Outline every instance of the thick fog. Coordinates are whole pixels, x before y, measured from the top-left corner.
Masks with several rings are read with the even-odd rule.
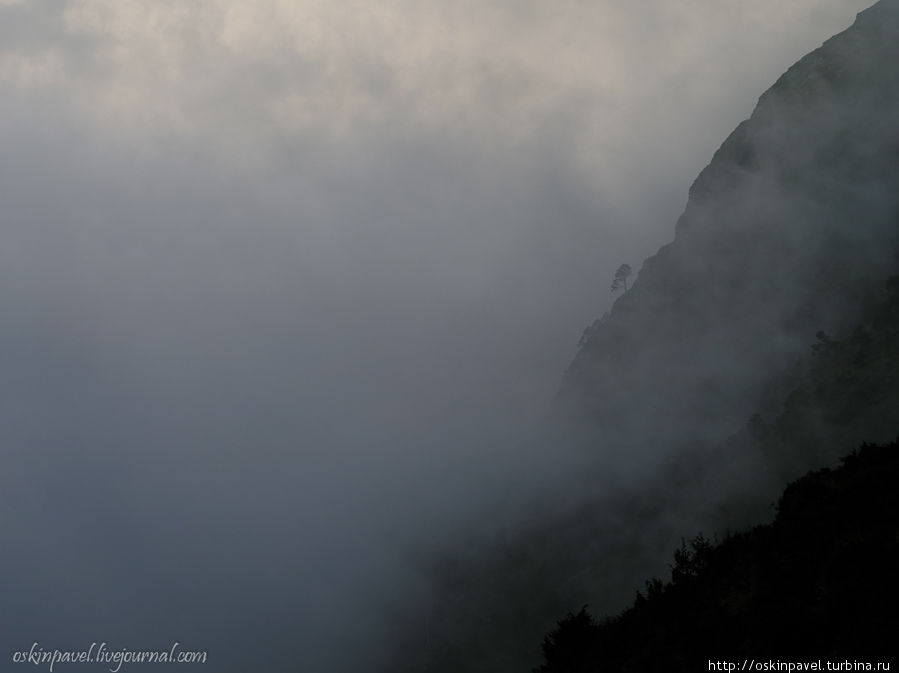
[[[86,650],[94,640],[116,648],[208,650],[209,670],[367,671],[387,638],[380,613],[385,604],[422,589],[412,577],[406,551],[455,537],[457,526],[514,516],[515,504],[572,469],[563,447],[521,442],[548,407],[584,328],[611,306],[611,278],[622,261],[635,266],[671,238],[691,181],[768,85],[795,60],[850,23],[866,0],[645,3],[386,2],[380,3],[49,1],[0,0],[0,320],[1,544],[0,622],[3,656],[32,647]]]

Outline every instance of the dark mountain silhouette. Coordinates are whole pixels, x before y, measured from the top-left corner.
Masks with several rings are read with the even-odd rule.
[[[788,491],[776,525],[729,538],[721,546],[680,549],[685,574],[667,588],[654,582],[652,594],[621,622],[596,622],[580,607],[587,603],[600,618],[623,610],[646,577],[657,576],[678,540],[701,530],[713,535],[764,523],[785,485],[808,471],[835,465],[839,456],[867,441],[887,445],[899,435],[899,184],[899,0],[883,0],[859,15],[854,25],[793,65],[760,99],[755,111],[728,138],[693,184],[673,242],[646,261],[609,313],[589,328],[562,383],[558,415],[566,421],[542,438],[549,453],[559,445],[578,445],[588,466],[541,500],[493,540],[470,539],[453,553],[421,562],[431,583],[427,604],[396,611],[396,650],[385,672],[527,671],[540,662],[540,641],[564,613],[559,652],[584,649],[573,668],[562,664],[549,670],[594,670],[596,646],[617,629],[659,629],[654,648],[672,645],[662,620],[675,596],[697,595],[695,623],[729,604],[734,619],[719,621],[722,649],[779,644],[755,631],[738,644],[740,625],[770,609],[772,625],[782,614],[807,615],[808,623],[790,625],[811,648],[816,626],[830,618],[850,629],[835,612],[850,596],[854,580],[837,574],[822,584],[796,586],[795,612],[778,603],[780,587],[823,558],[840,567],[850,567],[843,551],[815,546],[830,524],[814,524],[817,506],[825,523],[830,499],[803,498],[806,514],[793,516]],[[839,500],[887,488],[867,466],[885,451],[866,450],[844,465],[863,465],[868,487],[840,489]],[[732,592],[749,567],[770,575],[770,593]],[[798,547],[777,547],[773,540],[799,518],[812,527],[796,533]],[[694,582],[709,552],[715,559],[715,581]],[[870,581],[874,587],[891,581],[885,567],[872,561]],[[814,615],[808,601],[822,587],[831,593]],[[744,555],[753,544],[773,557]],[[870,627],[870,645],[877,644],[880,632]],[[653,670],[634,663],[628,670]]]

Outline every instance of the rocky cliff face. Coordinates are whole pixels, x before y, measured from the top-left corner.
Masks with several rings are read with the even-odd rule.
[[[859,15],[854,25],[796,63],[760,99],[754,113],[731,134],[693,184],[673,242],[645,261],[632,287],[584,343],[565,376],[562,397],[617,445],[639,453],[639,447],[661,439],[674,450],[690,443],[715,441],[740,425],[761,405],[766,384],[805,351],[819,329],[839,335],[852,326],[889,275],[899,267],[899,0],[884,0]]]

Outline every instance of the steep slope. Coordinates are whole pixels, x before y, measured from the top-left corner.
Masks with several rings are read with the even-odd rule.
[[[733,132],[692,186],[686,210],[677,223],[674,241],[645,262],[632,286],[590,333],[564,378],[559,401],[565,415],[576,419],[552,441],[580,443],[595,467],[571,478],[570,490],[533,505],[532,523],[511,529],[491,543],[474,540],[454,558],[433,560],[426,571],[433,581],[428,602],[397,615],[396,657],[384,671],[523,671],[537,664],[539,639],[561,615],[588,602],[600,615],[620,611],[642,579],[658,572],[675,540],[702,530],[711,534],[765,520],[769,504],[788,481],[865,441],[890,442],[899,434],[896,325],[894,287],[885,284],[899,266],[899,0],[880,0],[849,28],[797,63],[761,98],[752,116]],[[826,348],[815,341],[818,331],[829,335]]]
[[[877,301],[846,339],[834,340],[821,335],[792,369],[784,402],[778,409],[753,415],[736,435],[709,449],[676,456],[664,464],[656,477],[630,488],[596,492],[573,512],[541,518],[538,510],[531,525],[505,534],[485,546],[460,549],[455,557],[438,559],[431,571],[436,598],[428,615],[429,640],[406,644],[394,671],[525,671],[536,665],[539,640],[559,616],[587,603],[600,618],[615,614],[629,602],[645,578],[664,570],[668,551],[681,539],[702,530],[715,535],[765,522],[784,484],[813,468],[834,464],[871,429],[876,437],[895,428],[899,389],[899,275],[886,282]],[[657,621],[671,616],[663,609],[643,619],[615,656],[635,657],[632,646]],[[583,614],[565,622],[569,628],[585,627]],[[830,510],[814,513],[812,504],[806,518],[818,516],[824,521]],[[892,582],[887,575],[870,577],[870,582]],[[891,479],[885,480],[890,492],[870,497],[893,497]],[[806,553],[799,544],[792,551]],[[790,572],[802,572],[796,564]]]
[[[677,224],[675,240],[645,262],[632,287],[586,340],[565,376],[561,397],[589,424],[600,426],[602,434],[587,433],[599,443],[607,436],[635,451],[648,440],[663,440],[674,452],[687,443],[715,440],[732,431],[761,404],[766,383],[795,360],[820,329],[840,336],[854,324],[875,292],[899,263],[899,1],[884,0],[859,15],[854,25],[796,63],[760,99],[753,115],[733,132],[693,184],[686,209]]]

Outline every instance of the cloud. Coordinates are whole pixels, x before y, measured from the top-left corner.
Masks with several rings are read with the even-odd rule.
[[[61,11],[40,3],[18,13],[45,14],[62,23],[64,33],[53,43],[55,83],[67,88],[69,101],[108,128],[119,123],[130,133],[208,133],[217,141],[235,136],[260,140],[260,135],[329,137],[371,132],[381,127],[423,129],[459,128],[479,136],[524,143],[558,115],[564,115],[593,154],[614,148],[624,136],[647,131],[655,110],[670,110],[672,88],[680,91],[681,102],[706,103],[723,92],[749,58],[755,70],[775,74],[784,64],[813,46],[822,34],[851,15],[836,3],[823,10],[815,3],[759,3],[736,11],[733,3],[649,3],[637,9],[620,3],[585,3],[568,0],[551,6],[504,2],[416,3],[394,0],[377,4],[261,1],[256,3],[203,1],[194,3],[93,0],[70,0]],[[14,56],[31,62],[31,70],[46,70],[47,53]],[[76,53],[73,45],[89,46]]]

